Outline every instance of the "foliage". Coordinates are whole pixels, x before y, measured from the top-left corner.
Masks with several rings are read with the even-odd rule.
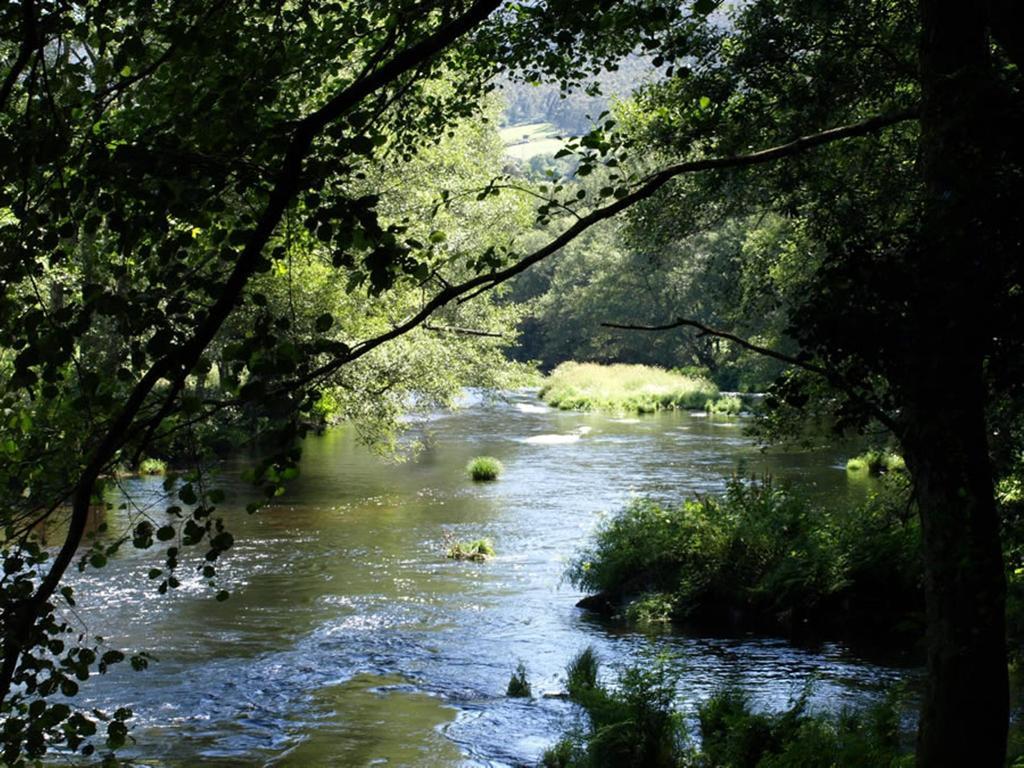
[[[532,689],[527,677],[526,669],[523,662],[519,662],[509,681],[506,692],[506,696],[516,698],[530,698],[532,695]]]
[[[98,569],[123,546],[165,548],[152,583],[159,594],[176,588],[181,546],[206,554],[201,576],[218,600],[228,597],[217,563],[234,541],[219,510],[225,491],[210,485],[207,471],[214,456],[243,447],[258,453],[248,476],[269,501],[297,474],[301,438],[328,418],[356,418],[373,442],[385,442],[415,390],[420,404],[445,402],[474,374],[494,383],[517,311],[482,297],[498,270],[516,260],[516,231],[538,213],[514,194],[500,196],[491,183],[503,165],[488,95],[498,71],[512,81],[555,82],[568,92],[636,48],[681,55],[683,22],[691,15],[669,2],[502,4],[496,0],[416,2],[250,3],[243,9],[218,1],[61,3],[5,3],[0,10],[0,254],[0,439],[0,508],[5,574],[0,586],[2,760],[13,767],[41,758],[50,745],[90,753],[102,740],[90,713],[51,698],[124,657],[63,616],[75,597],[61,581],[70,564]],[[127,535],[104,530],[79,551],[105,475],[149,453],[188,469],[163,498],[173,524],[127,511]],[[51,557],[31,536],[42,519],[66,538]],[[124,743],[126,714],[119,709],[105,727],[111,749]],[[478,300],[454,303],[474,288]]]
[[[658,657],[643,665],[629,666],[620,673],[614,688],[606,688],[597,682],[597,663],[592,651],[588,648],[567,667],[570,698],[587,712],[587,728],[568,736],[545,753],[541,763],[548,768],[599,768],[605,766],[627,768],[666,768],[679,765],[684,752],[685,734],[681,715],[673,710],[676,678],[668,658]]]
[[[450,533],[445,533],[445,540],[447,548],[446,557],[455,560],[467,560],[475,562],[483,562],[496,554],[491,540],[486,538],[477,539],[465,542],[456,540]]]
[[[614,686],[591,685],[570,696],[586,713],[586,724],[572,730],[544,753],[541,763],[545,768],[597,768],[601,766],[683,768],[858,768],[865,766],[895,768],[913,765],[913,757],[905,753],[901,739],[901,699],[898,691],[890,692],[883,701],[858,709],[848,709],[835,713],[813,713],[808,710],[808,690],[787,709],[777,713],[755,713],[746,692],[733,688],[722,689],[697,706],[698,748],[691,747],[685,719],[675,707],[676,679],[669,658],[659,657],[622,669]]]
[[[730,395],[711,400],[708,400],[705,406],[705,410],[710,414],[715,415],[726,415],[735,416],[740,414],[743,409],[743,403],[741,397],[734,395]]]
[[[591,691],[597,688],[600,662],[596,653],[592,647],[588,647],[573,657],[566,668],[566,685],[570,698],[577,700],[585,697]]]
[[[550,373],[539,394],[547,404],[566,410],[599,410],[649,413],[666,409],[682,408],[695,409],[703,408],[709,397],[716,397],[717,391],[713,384],[706,380],[692,378],[649,366],[617,364],[607,365],[568,362],[560,365]]]
[[[598,530],[594,542],[571,562],[567,576],[579,588],[603,593],[614,601],[627,603],[627,618],[657,622],[668,618],[715,627],[747,628],[773,632],[817,631],[863,638],[886,636],[888,645],[917,642],[922,600],[917,521],[906,518],[906,490],[891,488],[854,511],[831,511],[814,507],[797,493],[777,487],[768,480],[748,484],[733,479],[722,498],[708,497],[669,507],[648,499],[637,499]]]
[[[885,700],[860,710],[845,710],[833,715],[808,713],[806,692],[786,710],[778,713],[755,713],[746,694],[737,689],[724,689],[697,707],[702,750],[694,765],[704,767],[734,766],[738,768],[859,768],[864,765],[891,768],[913,765],[912,757],[904,753],[900,740],[900,702],[897,694],[890,694]]]
[[[467,465],[466,471],[470,478],[476,481],[492,481],[497,479],[503,470],[503,466],[499,460],[493,457],[485,456],[474,457]]]
[[[602,322],[653,326],[680,315],[717,327],[731,328],[756,341],[791,350],[792,342],[784,337],[785,310],[799,294],[805,274],[792,267],[774,270],[767,278],[762,270],[774,260],[792,265],[807,243],[796,228],[779,217],[759,217],[728,223],[681,240],[645,245],[627,224],[607,223],[581,236],[554,259],[520,278],[513,290],[514,297],[531,301],[516,354],[521,359],[537,359],[546,369],[568,360],[606,363],[625,362],[672,368],[683,366],[705,368],[704,375],[726,390],[765,391],[783,366],[708,336],[698,336],[684,329],[649,334],[601,327]]]
[[[905,463],[901,456],[890,451],[882,450],[870,450],[848,460],[846,466],[847,471],[853,473],[866,473],[871,476],[879,476],[888,472],[903,472],[906,468]]]
[[[143,475],[164,475],[167,471],[167,464],[164,460],[150,457],[142,460],[139,464],[139,473]]]

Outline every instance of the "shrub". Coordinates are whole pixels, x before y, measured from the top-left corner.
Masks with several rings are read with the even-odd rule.
[[[846,635],[899,631],[909,642],[916,634],[922,600],[917,518],[906,516],[906,490],[899,486],[855,510],[837,513],[813,507],[806,499],[766,481],[755,483],[730,482],[723,497],[688,500],[672,508],[648,499],[637,499],[598,530],[592,543],[569,563],[568,579],[580,589],[603,594],[605,604],[626,605],[626,617],[633,620],[684,620],[703,625],[788,633],[802,629]]]
[[[858,473],[866,472],[870,476],[878,476],[890,472],[904,472],[905,464],[902,457],[889,451],[870,450],[860,455],[849,459],[846,466],[847,472]]]
[[[545,752],[540,765],[550,768],[769,768],[910,768],[914,757],[901,749],[899,691],[892,691],[882,702],[857,710],[846,710],[836,713],[813,713],[808,711],[809,689],[782,713],[753,712],[748,694],[733,688],[722,689],[697,708],[700,750],[691,748],[683,717],[674,707],[678,680],[668,658],[661,656],[624,669],[610,688],[598,684],[596,660],[590,648],[571,662],[566,671],[570,681],[579,677],[581,667],[590,683],[570,691],[570,698],[586,712],[586,723],[572,730]],[[586,654],[582,667],[579,660]]]
[[[139,474],[144,475],[162,475],[167,473],[167,465],[165,461],[157,458],[146,458],[141,461],[139,465]]]
[[[447,535],[446,540],[448,547],[446,556],[450,559],[461,560],[468,560],[476,562],[482,562],[496,554],[490,539],[483,538],[467,542],[458,542]]]
[[[475,481],[492,481],[497,479],[504,467],[499,460],[493,457],[481,456],[473,458],[467,465],[466,470],[469,476]]]
[[[532,696],[532,689],[527,677],[525,665],[520,661],[509,680],[506,692],[507,697],[520,698],[528,698]]]
[[[705,409],[709,414],[716,415],[725,415],[734,416],[738,415],[742,412],[743,406],[740,396],[730,395],[713,399],[709,399],[705,405]]]
[[[788,768],[795,766],[810,768],[860,768],[864,766],[879,768],[912,765],[912,756],[902,752],[900,742],[899,697],[893,693],[883,701],[859,711],[847,710],[834,714],[814,714],[807,712],[807,692],[787,710],[773,714],[753,712],[746,694],[734,689],[727,689],[717,693],[697,708],[702,751],[696,764],[709,767],[728,766],[759,768]]]
[[[671,768],[680,764],[685,743],[682,717],[673,709],[677,682],[666,659],[661,657],[646,664],[628,667],[619,676],[613,689],[604,688],[597,682],[598,666],[596,655],[589,648],[574,659],[567,668],[570,698],[584,709],[588,716],[587,727],[569,734],[546,753],[541,764],[550,768],[648,768]]]
[[[568,362],[560,365],[553,370],[540,391],[540,396],[550,405],[565,410],[597,410],[646,413],[669,409],[702,409],[709,399],[717,398],[718,390],[710,380],[675,373],[651,366],[618,364],[610,365]]]

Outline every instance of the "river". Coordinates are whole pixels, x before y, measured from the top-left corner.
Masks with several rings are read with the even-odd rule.
[[[561,579],[567,562],[603,516],[639,493],[667,498],[720,491],[731,473],[764,474],[802,484],[821,499],[848,500],[865,493],[862,485],[848,480],[836,452],[762,453],[743,434],[738,422],[676,412],[630,419],[548,410],[528,391],[497,399],[471,396],[460,410],[434,414],[411,430],[424,448],[405,464],[384,460],[360,446],[349,428],[306,441],[300,476],[274,505],[249,517],[243,509],[249,491],[233,470],[220,483],[230,492],[224,510],[237,541],[222,563],[230,600],[218,603],[199,578],[187,578],[171,596],[158,597],[145,572],[160,562],[158,553],[127,550],[101,570],[74,574],[84,622],[116,647],[150,651],[159,659],[144,673],[120,667],[83,685],[82,703],[101,708],[132,707],[135,745],[124,753],[149,766],[480,766],[535,765],[539,755],[578,717],[572,705],[556,699],[513,700],[503,696],[511,672],[519,660],[525,664],[535,693],[557,690],[568,658],[590,644],[606,659],[625,663],[655,649],[670,650],[683,669],[679,701],[688,707],[724,683],[742,684],[765,707],[781,707],[811,681],[814,703],[835,708],[861,701],[907,673],[865,662],[836,642],[802,650],[775,639],[646,636],[587,615],[573,605],[581,596]],[[443,555],[445,530],[462,539],[489,537],[498,555],[486,563],[452,562]],[[471,483],[464,473],[466,461],[478,454],[498,456],[506,468],[497,483]],[[137,478],[124,487],[140,503],[155,499],[162,484],[158,478]]]

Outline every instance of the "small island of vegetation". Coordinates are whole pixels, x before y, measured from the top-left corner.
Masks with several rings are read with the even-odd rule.
[[[718,398],[718,388],[708,379],[677,373],[654,366],[626,364],[603,365],[594,363],[564,362],[551,372],[540,391],[540,397],[549,405],[564,410],[652,413],[661,410],[681,409],[702,410]]]

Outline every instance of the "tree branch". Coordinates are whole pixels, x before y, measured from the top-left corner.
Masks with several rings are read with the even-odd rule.
[[[623,330],[653,332],[665,331],[683,327],[693,328],[699,331],[698,337],[710,336],[724,339],[741,347],[760,355],[772,358],[823,376],[830,376],[830,371],[823,367],[785,354],[769,348],[760,346],[729,332],[715,329],[694,320],[680,318],[673,322],[661,325],[637,325],[602,322],[600,326],[614,329]]]
[[[220,294],[189,340],[154,363],[130,393],[121,410],[109,426],[81,472],[72,497],[72,512],[64,542],[36,591],[17,607],[21,636],[28,632],[45,604],[52,596],[73,559],[84,534],[88,518],[89,503],[97,477],[123,444],[139,411],[159,380],[179,370],[175,378],[187,376],[237,303],[249,279],[256,270],[262,253],[291,201],[300,189],[302,167],[315,139],[321,131],[367,97],[435,56],[486,19],[502,0],[476,0],[463,15],[440,27],[418,42],[400,51],[384,65],[341,91],[320,108],[298,121],[265,206]],[[3,667],[0,671],[0,704],[6,700],[12,683],[16,660],[20,655],[20,637],[7,637]]]
[[[499,338],[505,338],[505,334],[498,332],[493,332],[480,329],[476,329],[450,326],[440,326],[434,325],[428,322],[424,322],[423,329],[430,331],[444,333],[482,337]]]
[[[603,322],[600,326],[614,329],[649,332],[659,332],[684,327],[693,328],[699,330],[698,337],[709,336],[720,338],[757,354],[768,357],[821,376],[832,385],[868,409],[876,419],[891,431],[895,432],[897,427],[896,422],[882,409],[857,392],[851,383],[835,370],[755,344],[732,333],[712,328],[695,320],[680,318],[673,322],[660,325],[634,325]]]
[[[332,373],[344,365],[366,354],[377,347],[425,323],[435,311],[453,301],[463,302],[520,274],[531,266],[556,253],[594,225],[610,218],[636,203],[652,196],[670,181],[680,175],[715,169],[747,167],[767,163],[804,152],[813,148],[848,138],[870,134],[892,125],[916,118],[917,109],[905,109],[880,115],[855,123],[804,136],[787,143],[748,154],[688,161],[670,166],[650,176],[632,192],[578,219],[560,235],[544,246],[507,268],[478,276],[440,291],[416,313],[389,331],[353,346],[346,354],[332,360],[293,382],[288,386],[302,386]]]
[[[15,84],[27,65],[33,51],[38,48],[37,31],[37,23],[35,11],[35,0],[23,0],[22,5],[23,27],[23,36],[18,54],[0,89],[0,112],[6,108],[6,104]]]

